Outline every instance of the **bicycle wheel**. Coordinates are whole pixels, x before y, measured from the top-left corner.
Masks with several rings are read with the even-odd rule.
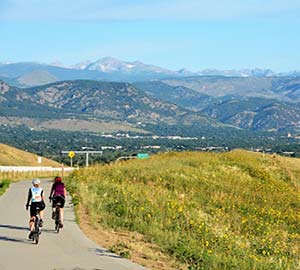
[[[56,208],[55,212],[56,211],[55,226],[55,230],[58,234],[59,233],[60,227],[59,228],[60,221],[59,223],[60,219],[60,209],[61,208],[57,207]]]
[[[33,240],[36,245],[39,243],[39,232],[35,232],[34,235],[33,239],[35,240]]]
[[[34,229],[34,233],[33,242],[36,244],[40,243],[39,242],[40,228],[39,226],[40,220],[38,216],[36,216],[35,220]]]
[[[60,230],[59,225],[59,224],[60,223],[56,222],[55,226],[55,230],[58,234],[59,232],[59,228]]]

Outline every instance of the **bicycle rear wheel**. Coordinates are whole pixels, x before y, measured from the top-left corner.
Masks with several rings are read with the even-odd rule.
[[[60,228],[59,224],[60,226],[60,208],[58,207],[56,207],[55,212],[56,217],[55,220],[55,230],[58,234],[60,229]]]
[[[34,227],[33,241],[36,245],[37,244],[39,243],[40,227],[39,228],[40,222],[40,218],[37,216],[36,215]]]

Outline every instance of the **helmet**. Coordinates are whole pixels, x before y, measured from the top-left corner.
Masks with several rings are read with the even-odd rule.
[[[33,179],[32,182],[33,185],[36,185],[40,184],[40,180],[38,179]]]
[[[63,179],[59,176],[56,176],[54,180],[56,182],[61,182],[62,180]]]

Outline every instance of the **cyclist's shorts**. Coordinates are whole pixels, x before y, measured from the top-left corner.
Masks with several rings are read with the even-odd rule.
[[[38,214],[38,212],[45,209],[45,203],[43,202],[32,202],[30,208],[30,216],[33,217]]]
[[[62,208],[63,208],[65,204],[65,200],[64,196],[58,195],[60,196],[54,196],[53,198],[53,202],[52,207],[54,208],[58,205]]]

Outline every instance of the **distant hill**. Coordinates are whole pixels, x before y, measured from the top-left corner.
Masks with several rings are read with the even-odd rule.
[[[146,82],[139,82],[133,83],[136,87],[144,91],[148,94],[156,98],[169,102],[173,103],[188,109],[197,111],[203,109],[208,105],[212,103],[217,102],[217,99],[211,96],[204,94],[183,86],[172,86],[167,84],[160,81],[150,81]]]
[[[300,104],[280,102],[276,100],[259,98],[249,98],[241,100],[233,99],[222,102],[211,104],[201,111],[202,113],[224,123],[247,129],[265,131],[300,131]]]
[[[45,166],[60,167],[60,164],[54,161],[44,158],[42,158],[42,164],[38,164],[38,156],[34,154],[20,150],[16,148],[3,144],[0,143],[0,166],[41,166],[39,165]]]
[[[24,85],[31,86],[41,85],[51,83],[57,81],[58,79],[47,71],[33,71],[28,73],[27,73],[19,77],[18,78],[17,80],[20,85]]]
[[[274,99],[287,102],[300,102],[300,77],[245,77],[247,78],[239,77],[209,76],[193,76],[195,77],[175,78],[161,81],[172,86],[182,86],[204,94],[218,98],[228,96],[240,99],[244,98],[255,97]]]
[[[62,67],[45,64],[36,63],[32,62],[26,62],[22,63],[14,63],[10,64],[0,65],[0,76],[4,81],[8,82],[12,85],[19,87],[26,87],[36,85],[40,85],[46,83],[53,82],[54,78],[58,81],[67,80],[86,79],[99,80],[105,80],[104,74],[99,71],[84,70],[80,70]],[[44,79],[41,80],[41,74]]]
[[[145,124],[189,125],[204,126],[223,126],[223,125],[200,113],[190,111],[172,103],[163,101],[146,94],[131,84],[127,83],[107,82],[80,80],[75,81],[64,81],[31,88],[21,89],[2,83],[4,89],[0,95],[0,116],[7,117],[18,117],[20,118],[29,117],[33,119],[47,120],[52,119],[79,119],[92,121],[96,124],[100,121],[116,123],[123,122],[120,127],[128,125],[136,129],[136,127],[141,130]],[[59,126],[56,120],[55,126]]]
[[[134,84],[147,93],[157,98],[174,103],[189,110],[198,111],[214,119],[223,123],[245,129],[265,131],[300,131],[300,78],[245,78],[205,77],[187,77],[189,78],[171,79],[160,81],[139,82]]]

